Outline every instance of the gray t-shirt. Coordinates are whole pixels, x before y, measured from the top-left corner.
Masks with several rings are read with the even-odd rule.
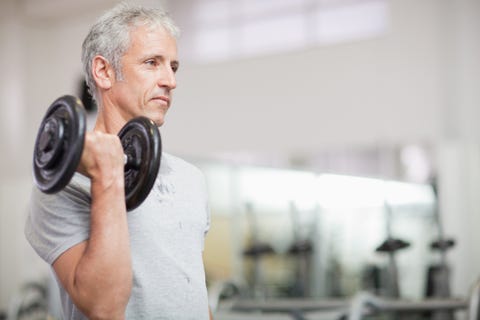
[[[160,171],[154,186],[146,200],[135,210],[127,212],[133,270],[133,286],[126,312],[126,319],[208,319],[208,303],[204,269],[202,256],[205,236],[210,226],[210,220],[204,176],[197,168],[176,157],[163,153]],[[75,245],[89,238],[90,222],[90,179],[76,173],[66,188],[57,194],[49,195],[42,193],[35,187],[32,192],[30,212],[26,222],[25,233],[27,239],[38,254],[50,265],[65,251]],[[65,319],[85,319],[81,312],[77,309],[59,282],[60,293]]]

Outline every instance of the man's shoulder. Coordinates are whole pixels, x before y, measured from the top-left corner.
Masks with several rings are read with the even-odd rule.
[[[38,206],[39,203],[43,203],[43,207],[48,204],[55,206],[61,205],[63,203],[72,201],[75,202],[82,202],[89,201],[90,195],[90,179],[78,173],[75,173],[67,185],[61,190],[53,194],[49,194],[41,192],[38,188],[32,186],[31,202],[34,206]]]
[[[203,175],[202,171],[195,165],[182,158],[179,157],[168,153],[162,153],[161,168],[161,172],[162,170],[162,164],[165,169],[171,169],[175,172],[184,172],[193,173],[204,176]]]

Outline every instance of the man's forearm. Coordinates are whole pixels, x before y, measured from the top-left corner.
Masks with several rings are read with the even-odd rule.
[[[124,319],[124,311],[129,299],[132,285],[132,270],[128,230],[123,187],[123,183],[113,184],[107,187],[98,185],[92,182],[91,230],[89,238],[71,279],[69,279],[70,285],[69,292],[78,308],[90,318],[95,319]]]

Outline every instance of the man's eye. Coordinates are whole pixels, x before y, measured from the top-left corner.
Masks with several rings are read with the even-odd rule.
[[[155,66],[156,65],[156,61],[152,59],[150,60],[145,61],[146,64],[151,66]]]

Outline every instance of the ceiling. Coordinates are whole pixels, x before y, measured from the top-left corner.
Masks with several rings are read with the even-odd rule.
[[[35,20],[52,20],[69,18],[79,14],[83,14],[91,12],[97,12],[100,10],[104,10],[121,1],[119,0],[16,0],[17,9],[28,19]],[[137,3],[145,3],[149,1],[137,1]],[[156,1],[151,0],[150,3],[154,3]]]

